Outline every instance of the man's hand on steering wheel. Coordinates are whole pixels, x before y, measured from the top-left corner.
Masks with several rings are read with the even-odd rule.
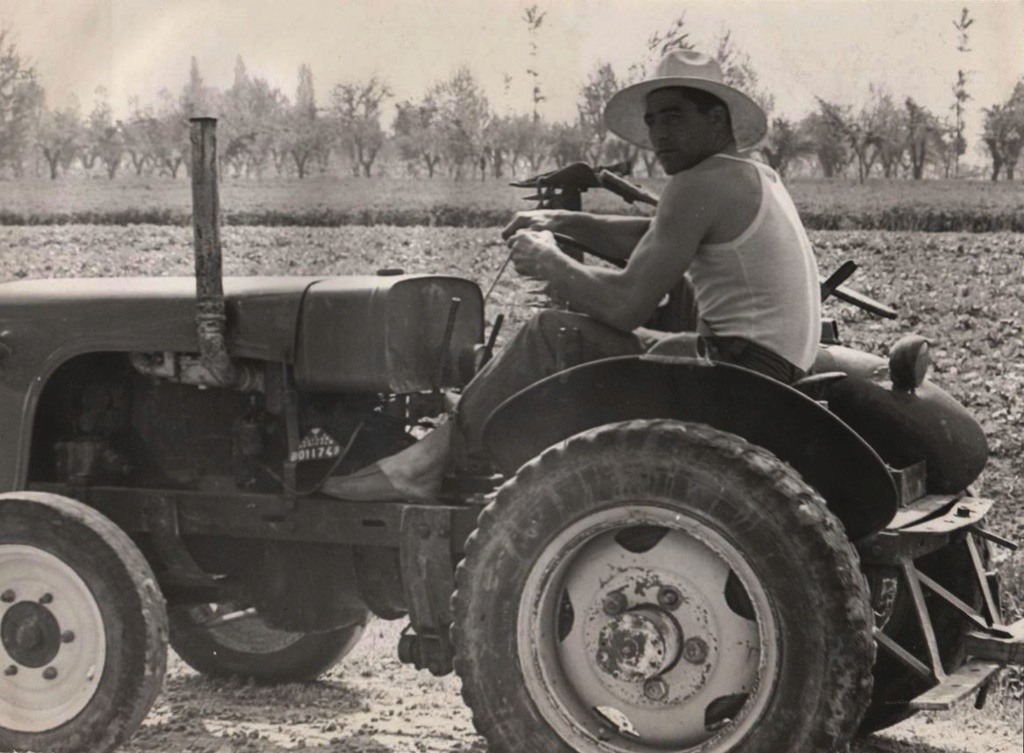
[[[549,232],[552,236],[557,248],[570,257],[583,262],[583,254],[589,254],[593,257],[606,260],[619,267],[625,265],[623,260],[610,257],[598,251],[575,237],[580,230],[580,223],[586,221],[587,215],[576,211],[557,210],[533,210],[517,212],[510,223],[502,230],[502,238],[508,241],[521,231]]]
[[[555,282],[560,267],[566,263],[566,259],[550,231],[540,230],[521,229],[507,241],[511,251],[510,258],[518,275],[540,284],[527,291],[534,300],[533,306],[552,307],[560,299],[555,290]]]
[[[518,231],[507,241],[512,251],[511,259],[517,273],[525,277],[545,281],[550,280],[560,262],[561,252],[551,231],[545,230],[522,229]]]
[[[558,209],[544,209],[517,212],[501,233],[502,238],[507,241],[522,230],[561,232],[565,232],[566,226],[577,213]]]

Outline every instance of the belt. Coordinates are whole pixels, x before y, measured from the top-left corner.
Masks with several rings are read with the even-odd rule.
[[[772,350],[745,338],[722,336],[704,336],[709,358],[714,361],[737,365],[761,373],[789,385],[805,376],[806,372]]]

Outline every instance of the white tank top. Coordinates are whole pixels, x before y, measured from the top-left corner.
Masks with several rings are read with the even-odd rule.
[[[820,281],[814,253],[791,197],[774,170],[760,163],[723,154],[713,156],[754,165],[760,177],[761,197],[759,209],[751,224],[735,239],[729,242],[701,245],[687,273],[694,287],[701,320],[699,330],[702,334],[743,337],[771,349],[805,371],[813,364],[820,337]]]

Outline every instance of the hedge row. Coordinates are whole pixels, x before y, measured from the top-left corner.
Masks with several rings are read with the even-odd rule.
[[[403,227],[414,226],[461,227],[473,228],[502,226],[509,220],[510,212],[487,208],[440,206],[426,209],[372,209],[353,211],[326,209],[307,211],[268,210],[224,212],[224,224],[240,226],[291,226],[324,227],[389,225]],[[976,208],[957,210],[914,207],[894,207],[876,211],[868,210],[856,211],[800,210],[806,227],[812,230],[874,230],[930,232],[1024,232],[1024,210],[983,210]],[[0,210],[0,225],[132,225],[136,224],[187,225],[191,216],[179,210],[150,209],[106,210],[60,213],[23,213]]]

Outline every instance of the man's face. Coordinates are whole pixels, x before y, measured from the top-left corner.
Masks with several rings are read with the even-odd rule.
[[[651,143],[666,174],[673,175],[694,166],[713,154],[720,148],[720,115],[713,109],[707,113],[700,113],[696,106],[680,91],[673,89],[661,89],[650,93],[647,97],[644,117]]]

